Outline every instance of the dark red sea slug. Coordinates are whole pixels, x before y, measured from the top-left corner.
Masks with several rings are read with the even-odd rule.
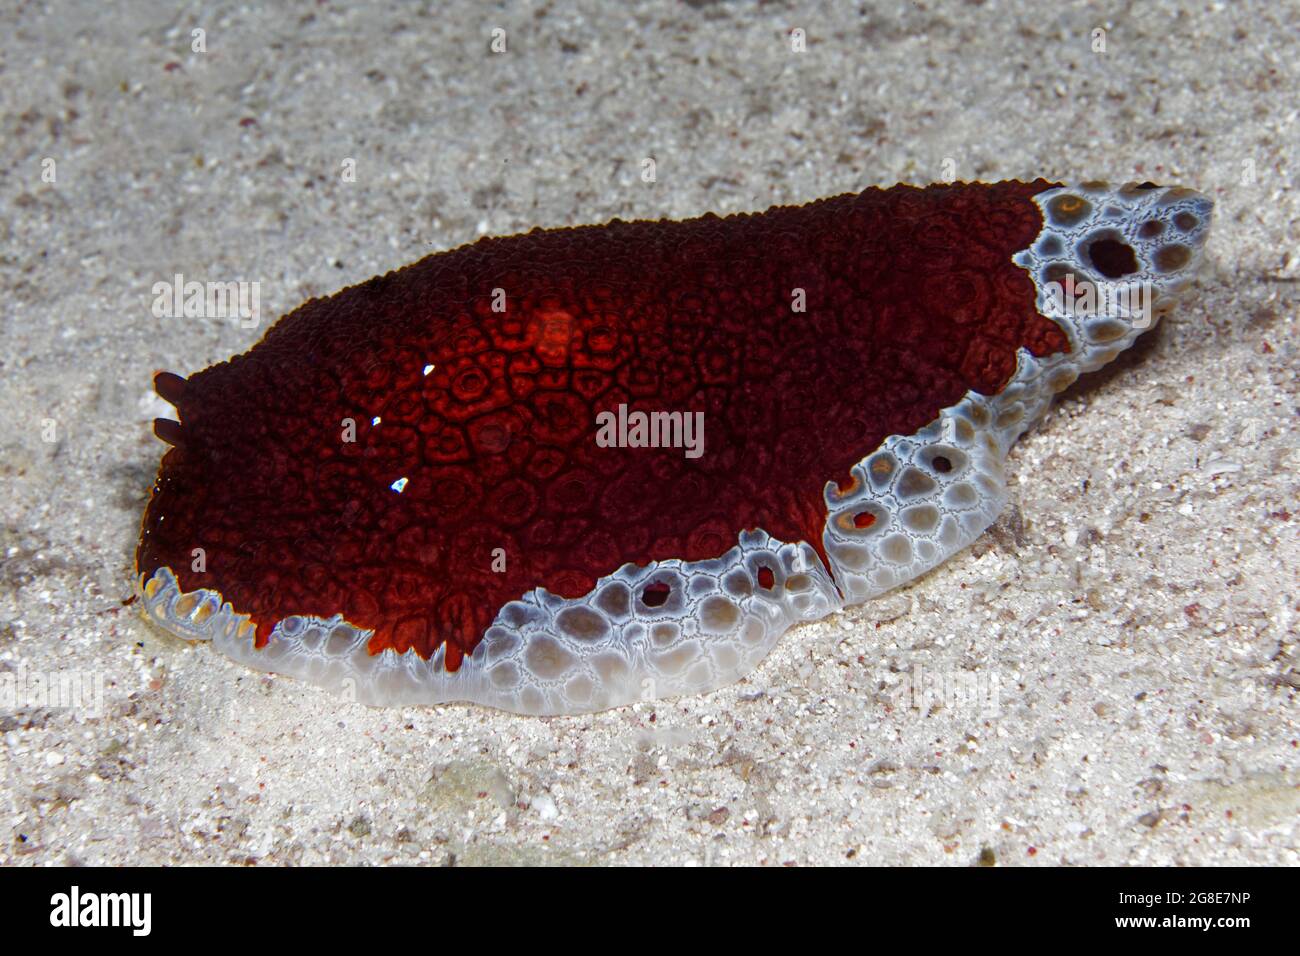
[[[1133,315],[1063,316],[1051,293],[1144,281],[1161,297],[1187,277],[1208,227],[1209,202],[1186,190],[1090,184],[1070,190],[1042,181],[880,188],[758,214],[554,229],[479,241],[303,305],[279,321],[251,351],[185,378],[161,372],[155,387],[179,414],[155,427],[167,450],[145,515],[137,561],[146,613],[186,637],[208,637],[241,661],[351,689],[370,702],[470,699],[526,712],[572,712],[720,685],[751,669],[788,625],[872,596],[933,566],[977,536],[1002,506],[1000,462],[1012,441],[1070,379],[1112,357],[1143,329]],[[1149,221],[1167,224],[1156,237],[1141,234]]]

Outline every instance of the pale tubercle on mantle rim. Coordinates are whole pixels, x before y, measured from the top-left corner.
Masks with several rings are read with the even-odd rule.
[[[277,623],[266,648],[254,648],[252,621],[211,589],[181,593],[175,575],[165,566],[136,584],[144,616],[174,635],[211,643],[225,654],[253,668],[294,676],[376,706],[464,701],[536,715],[587,713],[640,701],[708,691],[737,680],[758,665],[788,628],[873,598],[926,572],[971,543],[993,522],[1006,503],[1004,468],[1009,448],[1075,379],[1112,361],[1171,306],[1200,265],[1214,203],[1186,188],[1092,182],[1048,189],[1034,196],[1045,223],[1035,241],[1012,258],[1034,281],[1038,311],[1065,331],[1070,351],[1037,357],[1019,348],[1015,373],[1000,393],[987,396],[971,391],[916,434],[891,436],[853,467],[854,484],[847,493],[828,481],[823,539],[829,570],[808,542],[780,542],[759,528],[739,533],[735,546],[715,559],[690,562],[671,559],[640,567],[629,564],[600,579],[589,595],[567,600],[538,587],[502,607],[480,643],[455,672],[446,672],[441,647],[426,661],[412,651],[368,653],[369,632],[336,617],[289,616]],[[1099,289],[1140,286],[1150,294],[1145,313],[1118,308],[1091,316],[1061,306],[1058,283],[1068,274]],[[675,581],[675,600],[651,609],[638,596],[650,579]],[[763,571],[774,575],[771,586],[755,587]],[[853,518],[871,514],[871,525],[859,528]]]

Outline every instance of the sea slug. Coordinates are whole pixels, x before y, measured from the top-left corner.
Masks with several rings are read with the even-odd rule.
[[[341,689],[372,705],[470,701],[527,714],[577,713],[716,688],[749,673],[790,626],[872,598],[932,568],[982,534],[1004,506],[1006,452],[1063,388],[1129,347],[1195,271],[1210,224],[1211,201],[1186,188],[1092,182],[1069,187],[1043,181],[880,188],[756,214],[542,230],[479,241],[297,307],[247,353],[187,377],[160,372],[154,386],[178,414],[154,425],[167,450],[146,511],[137,556],[138,589],[147,618],[254,667]]]

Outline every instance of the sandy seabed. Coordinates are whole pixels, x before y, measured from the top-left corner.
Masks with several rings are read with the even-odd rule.
[[[1296,708],[1297,492],[1296,284],[1300,274],[1294,169],[1300,54],[1294,3],[1070,5],[1053,14],[1037,2],[829,4],[694,2],[267,6],[210,2],[189,12],[140,1],[34,4],[0,11],[0,371],[0,677],[84,681],[101,706],[60,707],[29,698],[0,709],[0,863],[552,863],[1296,864],[1300,802]],[[265,316],[482,235],[609,220],[742,211],[952,173],[959,179],[1145,179],[1194,185],[1218,202],[1207,267],[1180,309],[1110,368],[1076,385],[1011,453],[1011,508],[976,545],[898,593],[791,632],[748,680],[715,693],[576,718],[530,719],[468,707],[367,709],[290,680],[265,676],[155,631],[127,607],[139,521],[162,450],[148,423],[168,411],[149,385],[156,369],[188,374],[247,349],[261,333],[226,319],[156,319],[150,288],[175,276],[259,282]],[[906,694],[926,674],[937,686],[982,686],[983,699]],[[507,52],[491,53],[492,30],[506,30]],[[806,30],[807,52],[791,52],[793,28]],[[643,158],[656,160],[656,183],[641,181]]]

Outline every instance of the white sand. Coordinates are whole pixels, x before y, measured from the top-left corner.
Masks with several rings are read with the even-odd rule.
[[[0,209],[0,475],[0,671],[103,678],[104,713],[35,706],[0,712],[0,863],[247,862],[927,863],[1296,863],[1300,803],[1296,709],[1297,479],[1295,322],[1300,261],[1294,181],[1298,47],[1294,3],[1145,3],[1107,23],[1114,5],[1013,3],[841,4],[810,14],[779,3],[664,3],[517,4],[501,15],[472,4],[297,6],[293,15],[208,2],[196,20],[147,2],[29,5],[0,12]],[[792,632],[751,679],[715,694],[574,719],[527,719],[471,708],[369,710],[158,634],[126,608],[140,515],[162,450],[147,422],[166,411],[149,389],[155,369],[187,374],[248,348],[260,334],[228,321],[153,318],[150,286],[173,277],[258,280],[267,316],[481,234],[627,218],[754,210],[886,183],[942,179],[949,157],[959,178],[1104,178],[1187,182],[1218,200],[1210,265],[1186,306],[1115,366],[1077,387],[1012,454],[1013,512],[971,550],[885,600]],[[911,669],[998,680],[998,706],[987,713],[958,701],[924,713],[891,689]],[[791,27],[808,30],[808,52],[788,52]],[[507,30],[507,54],[486,52],[496,26]],[[1108,27],[1106,54],[1091,52],[1090,29]],[[207,53],[189,51],[193,26],[206,28]],[[638,178],[645,156],[657,160],[657,184]],[[357,182],[340,182],[343,159],[357,160]],[[41,181],[42,158],[55,159],[57,182]]]

